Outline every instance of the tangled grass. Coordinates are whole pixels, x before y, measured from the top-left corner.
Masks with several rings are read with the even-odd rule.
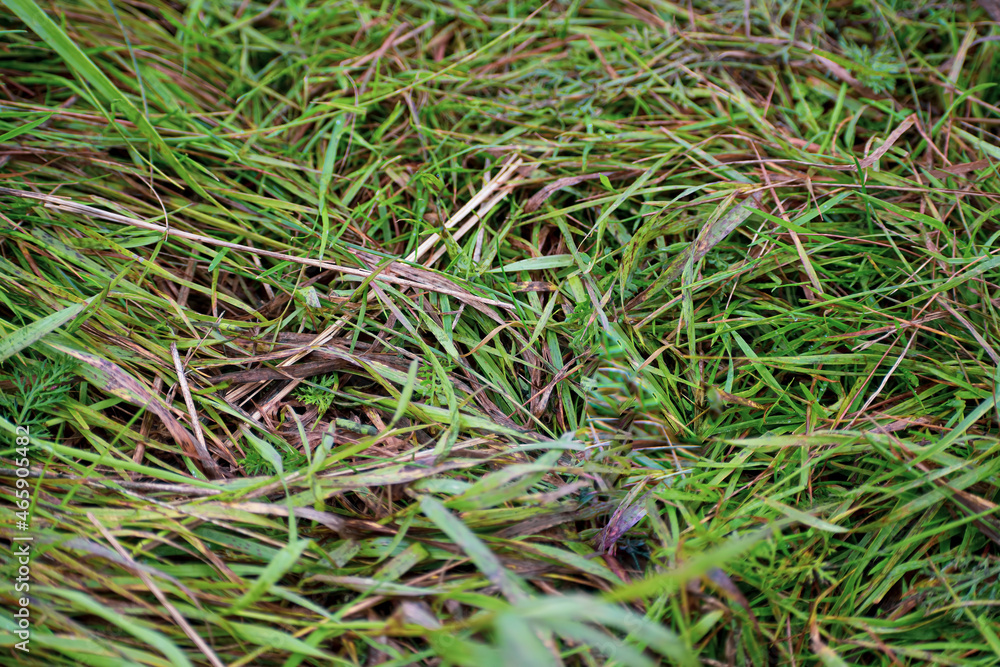
[[[997,26],[978,5],[882,1],[435,3],[3,0],[0,129],[0,402],[5,540],[31,536],[29,645],[19,633],[16,548],[1,553],[0,634],[4,664],[53,665],[694,665],[994,665],[1000,657],[997,386],[1000,159]]]

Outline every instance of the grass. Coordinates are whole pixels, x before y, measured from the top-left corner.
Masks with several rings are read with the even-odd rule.
[[[5,539],[30,536],[30,654],[18,649],[18,556],[0,553],[0,662],[36,665],[776,665],[995,665],[1000,658],[997,377],[1000,324],[997,27],[977,4],[870,2],[343,3],[3,1],[0,124],[0,417]]]

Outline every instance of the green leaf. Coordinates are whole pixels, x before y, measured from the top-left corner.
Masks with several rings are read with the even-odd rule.
[[[668,571],[651,575],[616,589],[604,595],[605,599],[619,601],[632,600],[656,595],[665,591],[674,590],[688,581],[699,578],[713,568],[721,568],[732,559],[740,557],[748,550],[771,534],[771,529],[761,529],[728,540],[718,547],[697,555],[683,562],[680,566]]]
[[[765,498],[763,502],[781,512],[791,519],[813,528],[825,532],[840,533],[847,532],[847,529],[814,516],[811,514],[796,509],[771,498]]]
[[[90,304],[93,298],[83,302],[71,305],[11,333],[0,340],[0,362],[28,347],[29,347],[74,318]]]
[[[119,108],[150,142],[153,154],[161,156],[176,172],[185,183],[207,199],[213,199],[182,165],[173,152],[172,148],[164,142],[155,128],[144,115],[113,83],[43,10],[32,0],[1,0],[5,5],[34,32],[60,55],[79,77],[96,91],[101,98],[114,109]]]
[[[249,428],[244,429],[244,434],[247,440],[254,448],[261,457],[270,464],[275,471],[280,474],[283,473],[283,464],[281,456],[269,442],[256,436],[250,432]]]
[[[526,665],[542,667],[550,665],[556,667],[558,664],[551,652],[547,650],[527,620],[513,613],[500,614],[494,625],[504,665]]]
[[[292,542],[281,549],[271,560],[255,581],[231,607],[230,611],[234,613],[257,601],[296,564],[304,552],[313,541],[306,539],[300,539]]]
[[[101,604],[89,595],[79,591],[45,586],[39,588],[39,592],[43,591],[51,595],[61,597],[70,602],[72,606],[104,619],[119,629],[130,634],[143,643],[157,650],[173,664],[178,667],[188,667],[192,664],[181,650],[165,636],[159,632],[152,630],[137,622],[127,615],[113,610]]]
[[[575,261],[572,255],[553,255],[516,261],[502,267],[498,267],[485,272],[490,273],[529,271],[568,267],[573,265]]]
[[[307,656],[329,660],[334,659],[329,654],[295,637],[274,628],[263,625],[256,625],[228,622],[226,626],[232,628],[235,634],[247,641],[262,647],[270,647],[296,654],[303,654]]]
[[[464,550],[476,566],[493,584],[497,585],[509,601],[526,600],[525,584],[514,574],[507,570],[496,556],[468,527],[448,511],[444,505],[430,496],[421,496],[420,505],[422,512],[435,523],[448,537]]]
[[[0,136],[0,142],[4,142],[26,133],[46,122],[53,115],[49,114],[21,126],[19,126],[1,135]]]

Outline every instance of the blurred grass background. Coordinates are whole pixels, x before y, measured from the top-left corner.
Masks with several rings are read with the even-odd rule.
[[[17,650],[14,583],[0,587],[0,663],[39,665],[909,665],[992,665],[998,663],[998,277],[998,34],[993,4],[841,0],[431,3],[4,0],[0,16],[0,417],[5,537],[32,535],[30,654]],[[13,583],[18,560],[5,550],[0,568]],[[30,447],[16,446],[16,427],[30,430]]]

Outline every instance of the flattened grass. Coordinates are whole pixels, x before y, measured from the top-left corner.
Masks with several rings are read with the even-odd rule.
[[[160,3],[4,0],[0,132],[0,360],[3,496],[13,509],[0,535],[32,535],[30,654],[17,651],[14,584],[0,592],[4,660],[41,665],[308,665],[995,664],[998,659],[998,290],[996,29],[980,8],[934,4],[555,3],[543,4]],[[31,431],[27,458],[13,444],[18,425]],[[2,569],[13,583],[19,563],[5,551]],[[18,467],[27,470],[27,498],[16,495]],[[31,527],[15,527],[19,501]]]

